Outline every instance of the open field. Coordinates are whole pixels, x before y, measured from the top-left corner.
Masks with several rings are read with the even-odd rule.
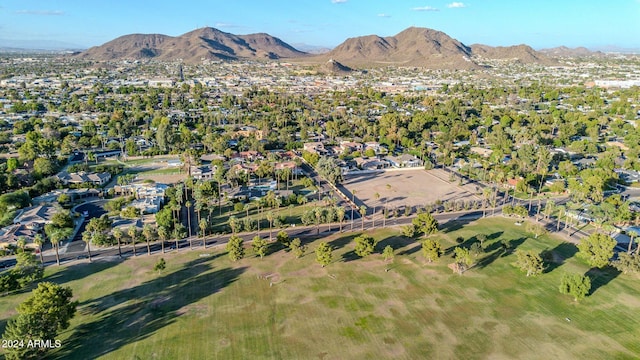
[[[309,244],[311,249],[302,259],[294,259],[292,254],[277,249],[263,259],[255,258],[248,247],[246,259],[231,264],[222,248],[164,254],[168,267],[161,275],[151,270],[159,256],[141,256],[121,262],[97,261],[47,269],[47,279],[71,286],[80,305],[71,327],[60,336],[62,346],[52,358],[79,359],[97,358],[114,359],[409,359],[432,358],[483,359],[586,359],[631,359],[640,357],[640,283],[637,276],[622,275],[608,270],[595,272],[575,257],[576,247],[544,236],[534,240],[509,219],[489,219],[469,224],[451,223],[438,235],[448,251],[443,258],[431,265],[424,262],[418,242],[396,236],[398,230],[384,229],[373,234],[379,241],[378,249],[390,244],[397,250],[393,264],[385,263],[377,253],[361,260],[353,253],[353,238],[357,233],[334,235],[326,239],[334,248],[334,262],[324,269],[318,266],[312,253],[315,243]],[[462,275],[454,275],[447,267],[457,238],[461,236],[468,245],[480,232],[487,235],[486,252],[479,256],[478,265]],[[545,274],[529,278],[513,266],[515,248],[549,250],[552,261]],[[592,294],[579,303],[557,291],[563,272],[588,272],[593,278]],[[4,297],[0,303],[0,328],[13,313],[15,306],[29,294]],[[509,244],[511,251],[503,251],[500,242]]]
[[[462,187],[457,186],[457,182],[452,183],[436,177],[431,172],[440,170],[434,170],[426,171],[422,169],[412,170],[379,172],[360,175],[347,176],[341,185],[347,190],[349,197],[355,189],[355,197],[370,208],[382,206],[386,203],[389,208],[408,206],[422,206],[429,203],[433,203],[437,200],[479,200],[480,198],[473,193],[470,186]],[[375,193],[379,194],[380,198],[376,200]]]

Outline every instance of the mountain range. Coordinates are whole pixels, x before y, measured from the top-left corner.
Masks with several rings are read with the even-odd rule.
[[[134,60],[149,59],[172,61],[180,60],[186,63],[199,63],[205,60],[215,60],[230,61],[234,60],[285,59],[289,61],[301,61],[329,66],[335,71],[343,72],[348,71],[349,67],[363,67],[395,65],[439,69],[479,69],[486,60],[501,60],[548,65],[558,64],[551,56],[555,56],[557,51],[539,52],[526,45],[499,47],[477,44],[468,46],[441,31],[425,28],[411,27],[393,36],[382,37],[377,35],[372,35],[350,38],[330,51],[320,54],[314,54],[301,51],[277,38],[265,33],[242,35],[236,35],[206,26],[176,37],[159,34],[132,34],[119,37],[102,45],[89,49],[74,56],[101,61],[128,59]],[[579,54],[586,54],[580,49]]]

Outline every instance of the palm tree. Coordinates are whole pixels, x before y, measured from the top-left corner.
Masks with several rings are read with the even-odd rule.
[[[189,201],[188,200],[185,204],[185,206],[187,209],[188,230],[188,234],[189,238],[190,249],[193,249],[193,242],[191,225],[190,217],[191,219],[190,212],[190,208],[192,207],[192,203]]]
[[[272,241],[272,226],[274,218],[274,215],[272,211],[268,211],[270,212],[267,212],[266,217],[269,223],[269,241]]]
[[[562,216],[564,216],[566,212],[566,207],[563,205],[559,205],[557,208],[558,213],[557,218],[557,226],[556,231],[559,231],[560,229],[560,225]],[[566,228],[566,224],[565,222],[565,226]]]
[[[192,206],[192,205],[191,201],[186,201],[185,206],[187,208],[188,232],[190,239],[192,236],[192,232],[190,218],[191,218],[190,214],[190,209]]]
[[[203,248],[206,248],[206,235],[207,223],[205,219],[200,219],[199,224],[198,224],[201,231],[203,246]]]
[[[44,239],[42,235],[40,234],[36,234],[33,239],[34,243],[38,246],[38,251],[40,256],[41,264],[43,264],[43,260],[42,247],[44,243]]]
[[[160,226],[157,230],[158,236],[160,238],[161,242],[162,253],[164,254],[165,252],[165,242],[168,236],[167,230],[164,226]]]
[[[359,207],[359,212],[361,216],[361,230],[364,230],[364,224],[366,212],[367,210],[365,206],[363,205]]]
[[[82,235],[82,240],[86,243],[89,260],[91,262],[92,260],[90,248],[90,243],[95,233],[94,231],[85,231]]]
[[[336,208],[337,221],[338,220],[340,224],[340,232],[342,232],[342,225],[344,218],[345,214],[345,210],[344,207],[340,206]]]
[[[376,204],[374,204],[374,208],[372,218],[372,229],[376,228],[375,227],[375,220],[376,208]],[[379,202],[380,196],[380,195],[377,191],[374,195],[375,200],[376,198],[376,203]]]
[[[352,192],[352,196],[351,213],[351,230],[353,230],[354,215],[355,203],[355,195],[357,192],[355,189],[350,192]]]
[[[134,226],[130,226],[127,232],[131,240],[133,247],[133,255],[136,256],[137,256],[136,249],[137,231],[136,227]]]
[[[317,207],[313,209],[316,216],[316,220],[317,234],[319,234],[319,227],[320,219],[322,215],[322,209],[321,207]]]
[[[386,227],[387,204],[389,196],[391,195],[389,195],[385,197],[385,204],[383,210],[383,228]],[[386,184],[386,187],[389,192],[390,192],[392,187],[391,186],[390,184]]]
[[[73,229],[71,228],[58,228],[51,225],[53,224],[49,224],[45,226],[45,231],[56,252],[56,261],[58,266],[60,265],[59,252],[59,243],[63,240],[67,238],[72,235]]]
[[[119,228],[115,228],[112,233],[117,242],[118,247],[119,257],[122,257],[121,248],[121,240],[123,236],[122,230]]]
[[[22,251],[19,252],[24,252],[24,249],[26,245],[26,239],[24,236],[20,236],[17,241],[17,244],[18,248]]]
[[[150,255],[150,241],[154,234],[153,233],[153,229],[150,224],[145,224],[142,231],[143,235],[145,238],[147,245],[148,255]]]
[[[638,235],[639,234],[635,231],[629,231],[628,236],[629,234],[630,242],[629,240],[628,251],[626,252],[630,253],[632,248],[633,241]]]

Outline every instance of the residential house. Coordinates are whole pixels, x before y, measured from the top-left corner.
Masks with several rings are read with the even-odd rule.
[[[423,165],[423,161],[413,155],[407,154],[403,154],[399,156],[388,156],[383,159],[387,161],[394,167],[397,168],[404,168],[419,167]]]
[[[28,227],[22,224],[14,224],[1,229],[0,230],[0,248],[16,247],[20,239],[25,239],[25,246],[31,248],[37,248],[37,245],[33,241],[33,240],[39,231]]]
[[[13,223],[23,225],[30,229],[38,231],[44,228],[45,224],[51,223],[51,220],[56,213],[60,211],[59,207],[47,204],[39,205],[23,209],[19,214],[19,215],[14,218]]]
[[[216,166],[204,165],[200,165],[202,166],[192,166],[190,170],[190,173],[193,178],[197,180],[209,180],[213,179],[214,176],[216,171]]]
[[[304,143],[303,148],[303,150],[312,153],[316,153],[320,155],[325,155],[327,154],[327,150],[325,148],[323,143],[321,142],[310,142],[308,143]]]
[[[65,185],[76,184],[87,184],[87,183],[95,185],[100,186],[107,184],[111,179],[111,174],[107,172],[97,173],[89,173],[83,172],[73,173],[69,173],[65,171],[62,171],[55,176],[60,180],[60,182]]]

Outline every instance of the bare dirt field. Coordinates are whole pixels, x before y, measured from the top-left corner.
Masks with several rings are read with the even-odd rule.
[[[346,176],[342,184],[349,198],[355,190],[356,204],[361,202],[369,208],[378,207],[386,203],[388,207],[421,206],[440,200],[480,200],[481,198],[475,194],[475,188],[471,185],[460,187],[457,182],[448,182],[448,175],[440,170],[429,170],[417,169],[415,170],[391,171]],[[375,193],[380,194],[377,200]]]

